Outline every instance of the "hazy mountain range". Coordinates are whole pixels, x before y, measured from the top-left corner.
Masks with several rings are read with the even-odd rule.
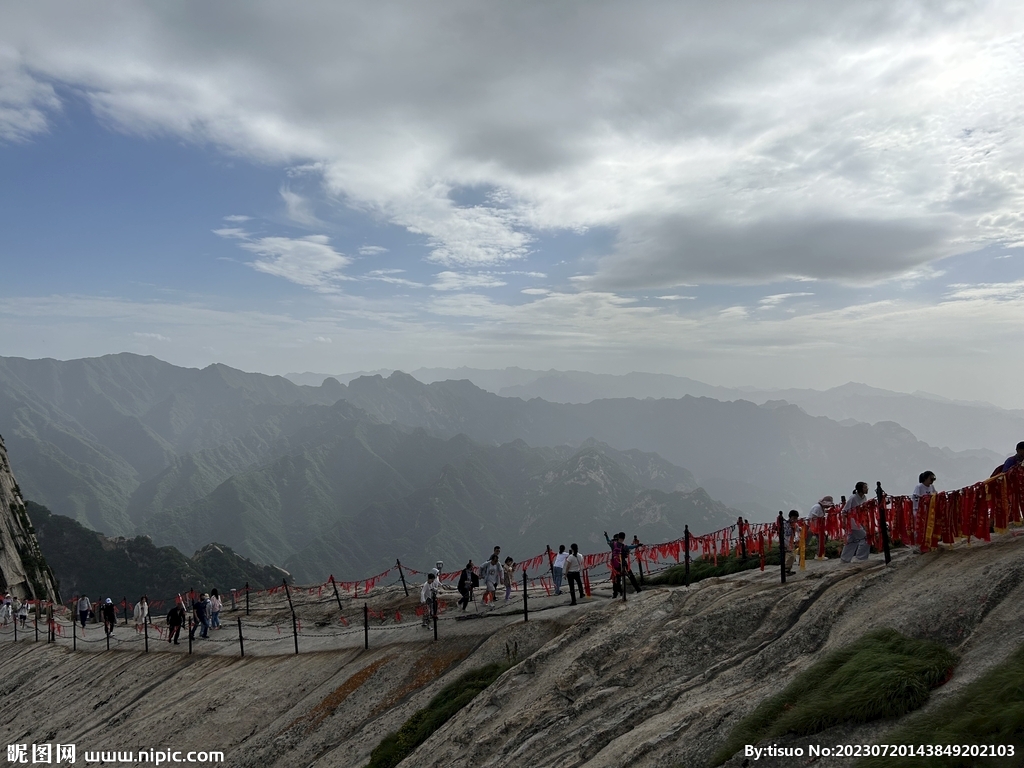
[[[710,385],[685,377],[637,372],[621,375],[598,374],[576,371],[546,371],[511,368],[491,370],[464,368],[422,368],[412,371],[411,376],[424,383],[464,379],[487,391],[506,397],[516,397],[526,400],[539,397],[550,402],[580,404],[609,398],[676,399],[687,396],[711,398],[724,401],[746,400],[758,404],[779,400],[795,404],[812,416],[824,416],[837,421],[851,420],[872,424],[884,421],[894,421],[928,444],[955,450],[986,449],[1009,456],[1017,442],[1024,439],[1024,410],[1008,410],[983,402],[954,401],[921,391],[910,394],[890,391],[855,383],[848,383],[828,390],[733,388]],[[293,373],[286,376],[296,383],[318,386],[329,376],[315,373]],[[366,375],[391,375],[391,370],[333,375],[341,384]]]
[[[987,475],[1001,455],[980,451],[958,453],[929,446],[895,423],[843,424],[777,401],[764,404],[687,396],[677,399],[602,399],[579,405],[497,396],[465,380],[424,383],[404,373],[357,377],[344,384],[330,378],[315,387],[215,364],[201,370],[176,367],[150,357],[122,354],[70,362],[0,358],[0,425],[25,496],[107,535],[151,535],[156,545],[172,544],[187,553],[216,540],[259,562],[285,565],[301,581],[361,577],[391,566],[397,557],[415,568],[442,558],[449,564],[486,554],[496,542],[516,557],[529,557],[550,544],[577,542],[591,552],[604,546],[601,530],[624,529],[649,541],[676,538],[686,523],[697,533],[733,523],[738,514],[762,520],[781,509],[809,507],[822,493],[847,494],[857,480],[881,480],[890,493],[908,492],[924,468],[938,473],[940,487],[957,487]]]

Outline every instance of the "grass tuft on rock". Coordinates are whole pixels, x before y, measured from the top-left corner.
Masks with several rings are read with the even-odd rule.
[[[956,655],[942,645],[930,641],[910,639],[891,629],[880,629],[869,633],[844,648],[831,653],[800,674],[779,694],[765,701],[736,725],[723,746],[712,758],[711,764],[715,766],[722,764],[745,745],[788,734],[809,735],[843,723],[858,724],[878,719],[901,716],[922,706],[932,690],[948,679],[957,661]]]
[[[975,756],[951,755],[924,759],[918,756],[898,758],[870,758],[859,763],[870,768],[898,768],[923,765],[953,767],[983,764],[1002,765],[1020,765],[1024,751],[1024,644],[1005,661],[997,665],[951,698],[925,713],[914,715],[885,736],[885,743],[901,744],[957,746],[972,745],[1014,745],[1015,754],[1012,758],[1000,757],[990,760]]]
[[[398,731],[387,735],[372,752],[368,768],[393,768],[410,754],[432,734],[509,668],[509,664],[493,663],[466,673],[447,685],[423,708],[414,713]]]

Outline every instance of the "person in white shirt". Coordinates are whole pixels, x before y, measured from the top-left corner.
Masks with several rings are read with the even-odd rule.
[[[423,615],[423,626],[429,626],[431,618],[435,617],[436,600],[438,584],[433,572],[427,574],[427,579],[421,587],[421,602],[425,607],[425,611]]]
[[[148,618],[149,612],[148,602],[146,596],[142,596],[136,604],[133,610],[133,617],[137,632],[142,632]]]
[[[928,496],[934,495],[937,491],[934,487],[934,483],[937,478],[933,472],[929,471],[925,471],[919,475],[919,482],[912,494],[913,510],[916,515],[919,508],[919,504],[922,499]]]
[[[569,585],[571,600],[571,605],[577,605],[577,592],[581,600],[584,596],[583,586],[581,578],[582,570],[582,559],[579,554],[577,544],[573,543],[570,548],[570,552],[566,557],[563,568]]]
[[[564,545],[559,545],[559,551],[554,559],[552,567],[552,572],[555,589],[555,595],[560,595],[563,576],[563,570],[567,554],[566,549]]]
[[[848,530],[845,545],[840,557],[842,562],[849,563],[855,558],[859,561],[867,560],[870,552],[870,544],[867,539],[867,533],[855,518],[851,517],[850,513],[867,501],[869,485],[862,481],[857,483],[853,492],[842,509],[843,521]]]

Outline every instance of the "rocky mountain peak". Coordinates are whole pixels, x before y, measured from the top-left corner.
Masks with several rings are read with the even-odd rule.
[[[44,559],[27,513],[20,489],[11,471],[6,446],[0,436],[0,521],[0,579],[4,590],[21,599],[29,598],[59,601],[54,577]]]

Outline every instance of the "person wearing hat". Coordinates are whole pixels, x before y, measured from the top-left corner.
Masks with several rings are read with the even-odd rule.
[[[111,598],[106,598],[101,610],[104,624],[105,633],[108,635],[112,633],[116,625],[117,619],[116,612],[116,608],[113,603]]]
[[[844,526],[848,531],[840,558],[842,562],[848,563],[855,559],[862,561],[867,560],[870,552],[870,544],[867,539],[867,533],[857,520],[849,514],[867,501],[869,488],[867,482],[859,481],[856,485],[854,490],[842,510]]]
[[[815,559],[820,560],[828,560],[825,554],[826,532],[826,518],[827,512],[833,509],[835,505],[832,496],[823,496],[811,509],[808,515],[811,531],[817,538],[817,555]]]

